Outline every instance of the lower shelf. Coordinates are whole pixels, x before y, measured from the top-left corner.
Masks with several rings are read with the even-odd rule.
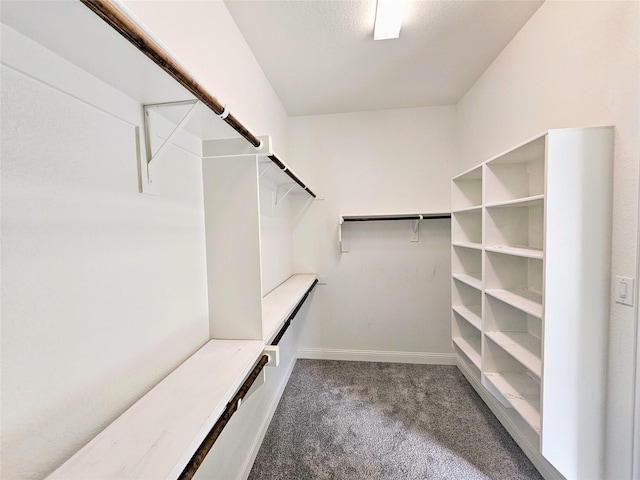
[[[471,361],[478,369],[480,369],[481,361],[481,353],[480,338],[470,337],[453,337],[452,339],[454,343]]]
[[[483,375],[527,423],[527,424],[540,435],[540,386],[525,374],[503,373],[484,373]]]
[[[107,479],[138,478],[177,478],[211,429],[262,353],[264,345],[260,340],[211,340],[127,410],[52,474],[49,478],[66,480],[94,478]]]
[[[484,334],[517,360],[530,371],[539,377],[541,376],[541,340],[538,338],[526,332],[496,331],[486,331]]]

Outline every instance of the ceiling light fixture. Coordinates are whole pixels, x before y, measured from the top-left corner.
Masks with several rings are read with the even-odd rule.
[[[406,0],[377,0],[377,4],[374,31],[374,40],[381,40],[398,38],[401,27],[406,4]]]

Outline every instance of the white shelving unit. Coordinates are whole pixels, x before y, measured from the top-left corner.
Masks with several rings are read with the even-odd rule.
[[[7,35],[19,37],[13,30],[45,46],[60,58],[60,63],[68,62],[132,99],[130,117],[140,119],[137,156],[140,160],[138,182],[142,193],[160,194],[153,184],[154,172],[172,159],[166,155],[169,146],[186,151],[202,160],[203,168],[209,307],[211,339],[54,472],[50,477],[68,479],[177,478],[245,381],[265,352],[274,353],[275,347],[267,345],[314,283],[315,274],[294,275],[263,298],[259,185],[262,180],[275,190],[274,203],[281,203],[288,194],[315,195],[273,154],[269,136],[256,137],[257,147],[249,141],[253,135],[240,124],[227,110],[216,113],[210,106],[218,101],[193,79],[188,88],[169,72],[167,65],[180,65],[161,49],[149,33],[135,26],[135,18],[125,24],[134,26],[134,38],[164,61],[162,68],[134,46],[89,8],[79,1],[61,2],[12,2],[2,6],[3,29],[6,24],[12,29]],[[37,78],[40,69],[51,69],[52,87],[63,89],[68,79],[55,70],[56,65],[35,65],[8,48],[2,59],[3,64]],[[105,2],[106,18],[115,18],[122,14],[114,4]],[[107,52],[110,61],[104,61],[95,52]],[[277,360],[270,357],[268,366],[276,368]],[[96,104],[97,108],[109,111],[108,106]],[[202,189],[203,185],[193,185],[194,190]],[[94,3],[91,8],[103,8]]]
[[[545,477],[551,478],[602,477],[602,463],[606,350],[606,330],[608,310],[612,174],[613,128],[595,128],[550,130],[452,179],[452,334],[460,368],[480,394],[496,400],[488,403]]]

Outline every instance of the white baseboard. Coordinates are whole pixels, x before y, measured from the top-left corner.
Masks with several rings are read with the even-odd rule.
[[[416,352],[373,351],[367,350],[333,349],[310,348],[298,348],[297,353],[298,358],[307,359],[332,360],[359,361],[397,363],[426,364],[451,365],[456,365],[456,358],[455,354]]]
[[[278,387],[277,392],[274,396],[266,411],[266,413],[257,431],[252,444],[249,450],[242,469],[238,478],[238,480],[245,480],[248,478],[254,462],[272,419],[278,404],[291,375],[293,369],[298,357],[294,357],[287,369],[285,376]]]
[[[517,426],[508,418],[504,412],[505,408],[500,403],[480,382],[467,366],[464,361],[457,361],[457,366],[469,382],[512,437],[546,480],[564,480],[564,477],[552,466],[547,461],[541,454],[539,448],[534,447],[520,432]]]

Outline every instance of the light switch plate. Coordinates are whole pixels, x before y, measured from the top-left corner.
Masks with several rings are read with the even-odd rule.
[[[632,306],[634,301],[634,296],[635,292],[634,285],[634,279],[628,277],[616,276],[615,287],[615,302],[622,304]]]

